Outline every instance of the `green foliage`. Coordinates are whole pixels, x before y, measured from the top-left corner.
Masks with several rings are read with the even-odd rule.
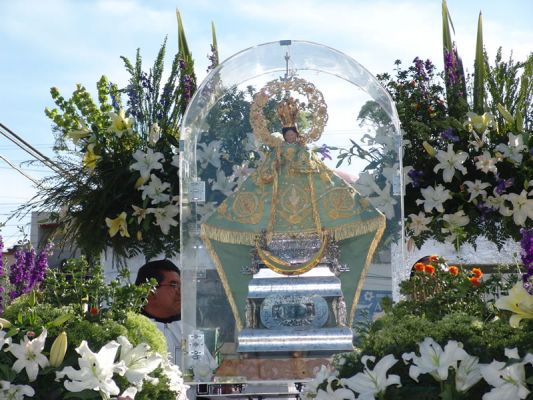
[[[152,321],[144,315],[132,312],[128,312],[125,320],[123,324],[128,332],[127,337],[133,345],[136,345],[144,342],[149,344],[153,351],[163,354],[167,354],[167,349],[165,336],[163,334]]]

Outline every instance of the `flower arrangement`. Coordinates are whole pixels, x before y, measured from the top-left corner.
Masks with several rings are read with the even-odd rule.
[[[405,68],[397,60],[395,74],[380,74],[378,78],[394,100],[403,131],[403,175],[405,191],[404,203],[405,221],[410,244],[420,246],[428,239],[452,243],[457,248],[467,241],[475,246],[477,237],[484,236],[499,247],[508,239],[519,240],[521,227],[533,227],[533,101],[533,55],[523,62],[503,61],[501,49],[497,53],[495,63],[491,66],[483,47],[482,21],[480,16],[473,78],[465,75],[457,47],[451,38],[451,18],[444,0],[443,5],[443,43],[444,71],[438,72],[432,61],[415,58],[412,65]],[[394,166],[390,157],[392,137],[385,135],[391,121],[370,101],[357,117],[364,124],[372,123],[383,136],[375,138],[379,148],[371,155],[358,146],[343,150],[339,156],[339,163],[358,157],[367,159],[370,163],[355,185],[357,189],[390,218],[399,213],[399,204],[394,204],[391,194]]]
[[[148,258],[164,253],[169,257],[179,252],[179,193],[178,166],[179,126],[188,103],[196,88],[193,58],[188,48],[181,19],[178,12],[178,29],[179,49],[173,60],[168,78],[163,82],[166,39],[149,71],[143,70],[142,59],[138,50],[134,63],[122,56],[129,78],[128,86],[120,88],[104,76],[97,83],[98,100],[94,101],[86,88],[79,85],[70,98],[64,98],[56,87],[51,92],[56,108],[46,110],[46,114],[53,122],[53,129],[56,133],[56,174],[43,181],[35,201],[22,209],[52,212],[52,221],[58,223],[65,241],[75,242],[87,256],[99,256],[109,245],[119,257],[129,257],[141,252]],[[217,61],[215,36],[213,31],[214,40],[212,61]]]
[[[517,279],[505,269],[494,271],[488,277],[478,268],[465,269],[458,266],[448,266],[442,257],[429,255],[413,266],[410,279],[400,285],[405,299],[393,305],[384,301],[384,315],[368,325],[359,327],[360,338],[356,352],[337,356],[332,366],[322,368],[306,387],[305,398],[312,399],[340,398],[393,399],[421,398],[426,399],[528,399],[533,375],[531,344],[533,337],[533,295],[531,291],[531,263],[533,230],[522,229],[522,260],[529,269]]]
[[[39,290],[35,289],[19,297],[6,308],[0,323],[0,397],[19,399],[29,398],[48,399],[80,398],[93,399],[168,399],[185,398],[186,389],[179,368],[168,361],[164,336],[148,318],[137,313],[152,287],[149,283],[139,287],[123,282],[118,278],[105,285],[102,269],[97,266],[91,266],[82,258],[69,260],[59,269],[49,269]]]

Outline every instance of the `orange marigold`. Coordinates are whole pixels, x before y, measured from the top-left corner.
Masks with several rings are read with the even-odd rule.
[[[479,279],[483,276],[483,272],[478,268],[473,268],[471,271],[475,278]]]
[[[425,264],[421,263],[422,262],[417,262],[414,266],[415,270],[418,271],[424,271],[425,268]]]
[[[469,281],[470,281],[472,285],[477,286],[481,285],[480,284],[479,278],[475,277],[471,277],[470,279],[469,277]]]
[[[456,266],[450,266],[448,269],[449,273],[455,276],[457,276],[459,273],[459,268]]]
[[[439,260],[439,256],[433,255],[432,254],[429,258],[430,262],[437,262]]]
[[[434,274],[435,272],[435,267],[431,265],[427,264],[429,265],[425,265],[424,270],[426,273],[430,274]]]

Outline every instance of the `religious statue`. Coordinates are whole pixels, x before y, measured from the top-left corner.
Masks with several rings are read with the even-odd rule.
[[[255,95],[251,108],[250,121],[256,137],[266,149],[263,160],[253,173],[206,219],[201,228],[202,238],[216,266],[225,289],[239,330],[252,324],[258,329],[271,329],[281,323],[280,328],[313,329],[325,326],[329,312],[335,313],[338,326],[351,325],[355,311],[355,306],[371,259],[385,227],[385,217],[357,193],[355,189],[324,164],[306,145],[319,139],[327,121],[327,109],[322,93],[311,83],[303,79],[294,77],[271,81]],[[254,265],[260,265],[275,272],[280,285],[290,291],[289,278],[301,275],[318,266],[325,266],[329,273],[321,282],[331,279],[338,283],[336,293],[306,292],[307,288],[297,289],[290,295],[280,291],[260,299],[261,291],[242,270],[245,263],[250,263],[250,254]],[[283,127],[282,136],[269,133],[263,110],[268,101],[281,95],[282,99],[276,110]],[[308,131],[298,129],[297,123],[301,105],[293,95],[307,98],[307,110],[311,117],[311,127]],[[257,305],[259,319],[252,318],[251,296]],[[272,314],[272,310],[283,310],[283,318]],[[333,310],[333,299],[340,299]],[[258,270],[248,267],[247,271]]]

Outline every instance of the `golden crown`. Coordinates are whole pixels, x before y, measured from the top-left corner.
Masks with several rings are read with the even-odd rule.
[[[298,103],[293,97],[287,97],[281,101],[281,102],[277,107],[277,113],[280,120],[283,128],[296,127],[297,117],[298,119],[299,107]]]

